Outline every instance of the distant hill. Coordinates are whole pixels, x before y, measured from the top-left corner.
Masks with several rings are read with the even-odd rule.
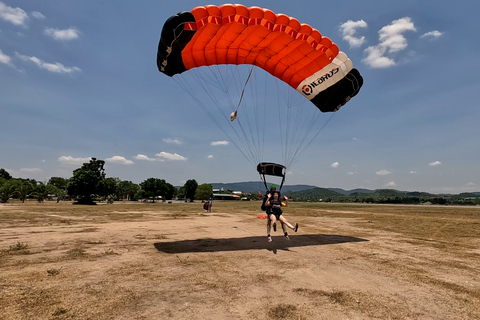
[[[359,188],[350,190],[346,190],[339,188],[326,188],[332,191],[334,191],[344,195],[361,194],[366,194],[373,193],[376,191],[374,190],[365,189],[361,189]]]
[[[378,189],[374,190],[359,188],[350,190],[346,190],[339,188],[322,188],[317,186],[300,184],[298,185],[284,185],[282,189],[282,193],[296,196],[297,197],[304,197],[316,199],[331,197],[339,197],[346,196],[364,198],[370,197],[377,198],[415,197],[419,198],[438,197],[476,197],[480,196],[480,192],[462,193],[457,195],[447,194],[432,194],[427,192],[413,191],[402,191],[391,189]],[[233,191],[241,191],[245,193],[257,193],[258,191],[265,192],[265,187],[262,181],[250,181],[248,182],[220,183],[210,183],[214,189],[221,189]]]
[[[330,197],[340,197],[345,196],[345,194],[328,189],[324,188],[320,188],[316,187],[316,188],[305,190],[294,192],[290,195],[296,198],[302,198],[315,199],[319,200],[320,199],[324,199]]]
[[[395,190],[391,189],[380,189],[374,190],[362,189],[358,189],[347,191],[341,189],[335,188],[324,189],[326,188],[313,188],[315,189],[304,190],[296,192],[292,194],[295,198],[300,199],[307,199],[316,200],[330,198],[344,198],[348,197],[350,198],[355,197],[355,198],[388,199],[402,198],[407,196],[405,192]]]
[[[265,187],[262,181],[251,181],[249,182],[245,182],[223,183],[210,183],[213,189],[221,189],[233,191],[241,191],[245,193],[257,193],[258,191],[265,192]],[[316,188],[316,186],[308,185],[284,185],[282,188],[282,193],[289,193]],[[276,186],[279,187],[279,185]]]

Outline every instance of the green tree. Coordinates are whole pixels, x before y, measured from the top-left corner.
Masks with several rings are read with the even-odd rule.
[[[177,190],[172,184],[168,183],[167,184],[167,193],[166,191],[164,199],[169,200],[173,199],[175,196],[177,192]]]
[[[97,160],[96,158],[92,158],[89,163],[84,163],[81,168],[77,169],[73,171],[73,177],[70,178],[67,183],[67,190],[69,195],[78,197],[79,199],[76,203],[83,204],[95,204],[92,199],[92,195],[97,193],[97,187],[100,181],[106,178],[105,177],[104,166],[105,162],[102,160]]]
[[[0,169],[0,178],[2,178],[6,180],[11,180],[12,178],[12,177],[5,169],[1,168]]]
[[[186,198],[186,194],[185,187],[184,186],[180,187],[177,191],[176,194],[179,199],[184,199]]]
[[[109,177],[104,179],[100,181],[99,182],[97,186],[97,191],[98,195],[105,197],[118,194],[117,193],[117,187],[121,179],[117,178],[113,178]]]
[[[55,193],[57,197],[57,204],[60,200],[64,200],[67,194],[66,190],[61,189],[57,188],[56,189]]]
[[[40,182],[34,187],[32,194],[36,197],[38,202],[43,202],[47,197],[49,192],[46,185],[44,183]]]
[[[68,179],[67,179],[60,177],[51,177],[47,183],[47,185],[52,185],[59,189],[66,190]]]
[[[29,181],[24,180],[22,181],[18,181],[16,189],[18,195],[23,204],[25,200],[29,194],[33,191],[34,187]]]
[[[17,187],[15,181],[7,180],[3,180],[6,182],[3,182],[0,186],[0,202],[2,203],[6,203],[11,197],[15,195],[17,191],[16,190]]]
[[[162,179],[150,178],[140,183],[140,186],[144,193],[144,197],[152,198],[154,199],[159,196],[161,196],[163,200],[170,199],[175,195],[176,189],[174,186]]]
[[[195,193],[195,199],[203,200],[207,200],[213,197],[213,189],[211,185],[207,183],[205,183],[198,186]]]
[[[190,179],[189,181],[188,179],[184,185],[185,191],[185,197],[191,201],[193,201],[195,198],[195,193],[198,186],[198,184],[195,179]]]
[[[117,187],[117,190],[119,198],[127,200],[131,200],[135,198],[135,194],[139,191],[139,186],[136,184],[130,181],[120,181]]]

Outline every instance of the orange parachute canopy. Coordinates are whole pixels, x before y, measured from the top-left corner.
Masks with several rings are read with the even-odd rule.
[[[330,39],[324,36],[316,29],[284,14],[276,14],[268,9],[257,7],[248,8],[239,4],[225,4],[220,6],[208,5],[194,8],[191,12],[182,12],[169,18],[163,26],[157,54],[157,65],[159,70],[167,75],[172,76],[197,67],[225,64],[250,64],[261,68],[291,86],[302,94],[323,112],[336,111],[358,93],[363,83],[363,79],[350,60]]]

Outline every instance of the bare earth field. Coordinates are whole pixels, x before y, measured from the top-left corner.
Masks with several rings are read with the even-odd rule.
[[[201,203],[115,204],[111,205],[83,206],[68,203],[17,203],[0,204],[0,319],[311,319],[480,319],[480,207],[401,206],[291,203],[283,212],[289,221],[300,225],[298,233],[290,232],[291,240],[283,239],[281,229],[273,234],[273,243],[266,242],[266,220],[256,217],[261,214],[259,202],[214,202],[213,213],[205,213]]]

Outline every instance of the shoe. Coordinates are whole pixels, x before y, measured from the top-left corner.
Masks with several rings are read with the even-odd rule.
[[[275,233],[276,231],[276,222],[273,223],[273,229]]]
[[[284,237],[288,240],[290,240],[288,233],[285,232]]]
[[[295,232],[299,231],[298,230],[298,226],[299,228],[298,223],[296,223],[294,229]]]
[[[269,236],[268,235],[267,240],[268,242],[272,242],[272,238]]]

